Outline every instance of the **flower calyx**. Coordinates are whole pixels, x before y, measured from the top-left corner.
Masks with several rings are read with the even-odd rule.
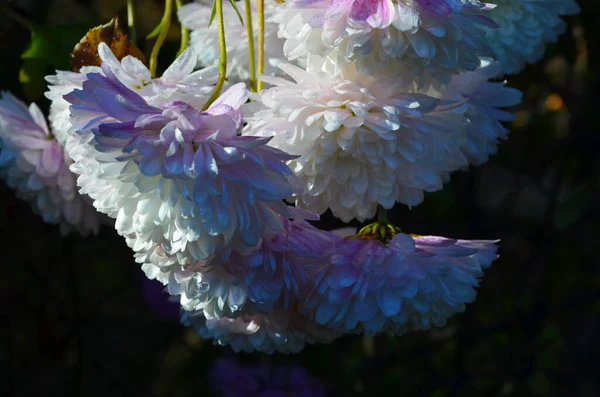
[[[359,238],[365,240],[377,240],[387,245],[398,233],[401,233],[401,229],[397,226],[390,223],[378,221],[367,225],[360,229],[356,235],[349,236],[348,238]]]

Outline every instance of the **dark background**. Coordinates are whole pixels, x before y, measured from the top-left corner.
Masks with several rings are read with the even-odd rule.
[[[598,49],[597,18],[600,6],[595,0],[579,0],[583,13],[567,19],[570,27],[557,44],[548,47],[545,58],[516,76],[508,76],[509,84],[525,92],[509,139],[487,165],[456,173],[443,191],[427,195],[424,204],[410,210],[404,207],[394,209],[390,218],[406,232],[468,238],[502,238],[500,257],[486,273],[476,301],[444,328],[392,338],[383,336],[372,339],[348,336],[328,346],[310,346],[297,356],[240,354],[236,358],[249,365],[301,365],[326,385],[331,395],[478,396],[600,396],[597,359],[600,354],[600,277],[597,248],[600,244],[598,203],[600,175],[599,148]],[[173,320],[159,316],[143,295],[141,271],[121,238],[105,227],[97,238],[60,237],[57,227],[46,225],[2,183],[0,189],[0,396],[196,396],[211,395],[207,375],[215,358],[232,355],[230,348],[216,348]],[[38,75],[50,74],[53,66],[66,60],[33,60],[26,65],[25,86],[20,83],[21,55],[30,41],[29,31],[0,12],[0,89],[7,89],[25,100],[35,100],[44,110],[48,107]],[[125,17],[125,1],[28,0],[19,2],[0,0],[1,5],[18,3],[20,14],[38,25],[75,25],[74,31],[107,22],[116,12]],[[144,38],[162,17],[161,1],[139,0],[138,37]],[[161,57],[161,67],[168,65],[178,47],[179,28],[175,23]],[[326,216],[321,225],[329,228],[339,225]],[[142,49],[149,53],[149,45],[142,40]]]

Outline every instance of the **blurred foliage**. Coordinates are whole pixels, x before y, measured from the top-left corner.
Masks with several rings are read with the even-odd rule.
[[[402,395],[411,396],[597,396],[600,392],[595,359],[600,353],[600,269],[596,250],[599,239],[600,164],[598,157],[600,120],[597,77],[599,36],[594,34],[600,6],[595,0],[580,0],[582,14],[568,19],[569,29],[556,44],[548,47],[545,59],[516,76],[508,76],[509,84],[525,91],[510,138],[487,165],[455,174],[444,190],[427,196],[423,205],[410,209],[400,206],[389,215],[404,231],[469,238],[502,238],[500,256],[481,282],[478,299],[444,328],[393,338],[383,336],[372,339],[348,336],[329,346],[310,346],[300,354],[291,356],[237,355],[243,363],[301,364],[326,384],[332,396]],[[4,268],[0,283],[0,396],[178,396],[210,395],[206,379],[215,358],[232,354],[228,348],[214,347],[177,323],[159,318],[142,298],[141,272],[121,238],[106,227],[96,239],[62,238],[55,227],[44,224],[3,185],[0,197],[0,218]],[[82,37],[75,34],[80,22],[86,29],[107,21],[116,14],[125,19],[125,1],[19,0],[20,13],[37,26],[34,34],[0,13],[1,88],[48,106],[40,91],[39,77],[55,68],[68,68],[68,60],[61,55]],[[158,23],[162,14],[161,1],[140,0],[138,10],[138,37],[146,37]],[[178,49],[178,26],[174,23],[159,61],[162,68],[169,63]],[[327,228],[339,227],[339,222],[326,215],[320,225]],[[148,55],[152,41],[140,40],[140,48]]]

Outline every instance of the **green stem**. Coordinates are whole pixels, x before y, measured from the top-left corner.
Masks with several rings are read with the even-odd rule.
[[[189,41],[189,31],[182,23],[181,26],[181,31],[180,48],[177,54],[179,56],[188,47]],[[178,10],[182,7],[183,3],[182,0],[175,0],[176,2],[176,6]]]
[[[377,217],[378,219],[377,220],[378,222],[388,224],[389,222],[387,214],[387,210],[380,205],[378,207]]]
[[[150,57],[149,66],[150,73],[152,77],[156,77],[157,61],[158,55],[168,33],[170,26],[172,11],[173,0],[165,0],[165,10],[161,22],[162,28],[152,49]]]
[[[246,21],[246,25],[248,40],[249,71],[250,77],[250,90],[256,92],[257,88],[256,73],[256,67],[255,56],[254,41],[252,21],[252,12],[250,0],[244,0],[245,11]]]
[[[219,96],[222,88],[226,80],[227,64],[226,43],[224,26],[223,13],[223,0],[215,0],[216,16],[217,20],[218,36],[219,49],[220,53],[218,66],[219,70],[219,76],[214,90],[204,106],[202,110],[206,110]]]
[[[0,4],[0,11],[5,14],[19,24],[31,31],[35,28],[35,25],[20,14],[7,5],[3,4]]]
[[[265,37],[264,11],[264,0],[257,0],[258,24],[258,75],[260,76],[264,74],[264,67],[265,57],[264,53],[265,49],[265,45],[264,41]],[[257,83],[257,91],[259,92],[263,89],[264,83],[259,79]]]
[[[135,16],[135,0],[127,0],[127,13],[128,27],[130,39],[132,43],[136,44],[137,40],[136,39]]]

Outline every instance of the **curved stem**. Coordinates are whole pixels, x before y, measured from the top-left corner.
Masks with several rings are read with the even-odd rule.
[[[162,28],[152,49],[150,57],[149,66],[150,73],[153,78],[156,74],[157,65],[157,61],[158,55],[168,33],[170,26],[172,12],[172,8],[173,0],[165,0],[165,10],[161,22]]]
[[[248,45],[249,67],[250,83],[249,81],[250,90],[256,92],[257,88],[256,73],[255,54],[254,43],[254,39],[252,21],[252,12],[250,0],[244,0],[245,14],[246,20],[245,20],[248,39]]]
[[[181,27],[181,31],[180,48],[177,54],[178,56],[188,47],[189,41],[189,31],[184,25],[180,23]],[[182,6],[183,5],[182,0],[175,0],[177,9],[179,10]]]
[[[264,67],[265,57],[264,53],[265,49],[265,45],[264,41],[265,37],[264,12],[264,0],[257,0],[258,24],[258,75],[261,76],[264,72]],[[257,83],[257,91],[259,92],[263,89],[264,83],[259,79]]]
[[[127,13],[128,27],[129,35],[131,42],[135,44],[136,42],[135,16],[135,1],[137,0],[127,0]]]
[[[207,101],[202,110],[206,110],[219,96],[224,83],[226,79],[227,67],[226,41],[225,36],[223,13],[223,0],[215,0],[216,15],[218,32],[218,40],[220,53],[218,66],[219,70],[219,76],[214,90],[210,97]]]

